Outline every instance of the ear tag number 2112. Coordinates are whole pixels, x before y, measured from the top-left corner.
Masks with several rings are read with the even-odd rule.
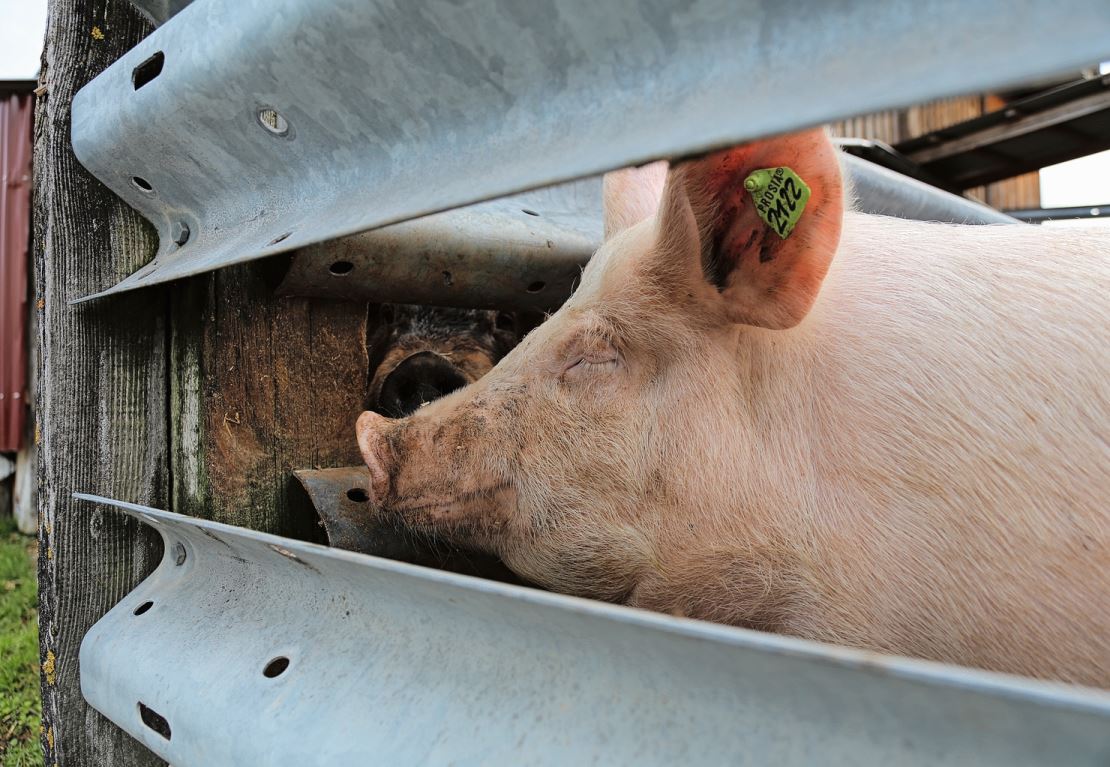
[[[744,183],[745,189],[751,193],[756,209],[762,220],[784,239],[789,236],[800,219],[811,194],[810,189],[792,169],[784,166],[757,170],[747,176]]]

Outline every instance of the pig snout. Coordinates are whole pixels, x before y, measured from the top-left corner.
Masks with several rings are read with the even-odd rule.
[[[374,555],[511,583],[522,583],[522,579],[512,573],[500,559],[464,541],[445,546],[437,533],[419,531],[402,515],[386,512],[377,504],[389,497],[391,468],[394,464],[388,434],[395,421],[367,410],[357,422],[357,435],[370,475],[370,504],[361,504],[357,516],[352,515],[340,505],[335,517],[324,517],[331,545]],[[373,511],[366,515],[367,506]]]
[[[387,375],[382,384],[379,396],[378,407],[383,414],[396,418],[411,413],[423,405],[466,385],[469,381],[458,367],[442,356],[432,351],[420,351],[404,359]]]
[[[492,471],[488,460],[473,448],[480,433],[485,431],[475,418],[441,418],[416,416],[392,420],[367,410],[359,418],[356,425],[357,439],[370,476],[368,491],[373,504],[387,514],[396,516],[411,528],[433,530],[438,537],[484,549],[490,548],[498,531],[502,530],[507,508],[512,506],[512,489],[500,472]],[[435,406],[420,410],[421,415]]]

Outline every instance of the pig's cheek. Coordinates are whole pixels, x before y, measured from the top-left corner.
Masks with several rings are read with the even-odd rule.
[[[628,414],[640,397],[641,390],[622,370],[622,374],[610,376],[602,380],[593,381],[584,388],[579,398],[584,410],[593,413],[595,417],[607,422],[620,421]]]

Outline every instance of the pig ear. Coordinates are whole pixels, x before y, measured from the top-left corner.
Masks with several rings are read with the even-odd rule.
[[[654,215],[658,211],[667,177],[667,161],[659,161],[644,166],[627,168],[606,174],[603,181],[604,219],[604,236],[605,240]]]
[[[822,128],[734,147],[674,166],[668,177],[658,221],[659,235],[655,258],[667,261],[671,280],[676,268],[685,270],[685,276],[697,281],[698,294],[709,297],[728,321],[775,329],[789,328],[799,323],[811,308],[838,245],[843,214],[843,189],[837,153]]]

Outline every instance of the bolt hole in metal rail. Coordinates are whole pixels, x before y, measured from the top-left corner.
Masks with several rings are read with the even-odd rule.
[[[495,0],[474,0],[461,18],[450,4],[394,5],[363,0],[198,0],[167,5],[179,13],[76,94],[72,110],[74,151],[91,172],[156,225],[161,241],[154,260],[118,284],[89,286],[92,297],[159,283],[288,250],[316,268],[318,296],[356,284],[366,253],[400,241],[399,254],[426,253],[429,234],[442,252],[488,259],[490,275],[547,258],[548,273],[528,275],[502,294],[465,284],[458,270],[433,269],[434,282],[501,307],[552,308],[600,238],[598,173],[661,158],[675,158],[857,114],[1002,86],[1099,61],[1110,38],[1110,7],[1102,0],[1022,4],[1020,21],[1001,0],[947,0],[846,4],[710,0],[697,4],[537,0],[529,14],[510,13]],[[167,555],[154,573],[88,631],[80,647],[81,686],[89,703],[173,765],[362,763],[368,753],[383,764],[682,764],[693,763],[1104,764],[1110,749],[1110,701],[1100,693],[672,618],[332,549],[95,496],[78,496],[152,525],[165,540]],[[943,220],[1005,222],[1010,218],[846,157],[865,210]],[[358,232],[343,260],[308,246]],[[335,492],[353,504],[366,502],[346,483]],[[156,18],[166,4],[135,0]],[[391,291],[381,271],[364,270]]]

